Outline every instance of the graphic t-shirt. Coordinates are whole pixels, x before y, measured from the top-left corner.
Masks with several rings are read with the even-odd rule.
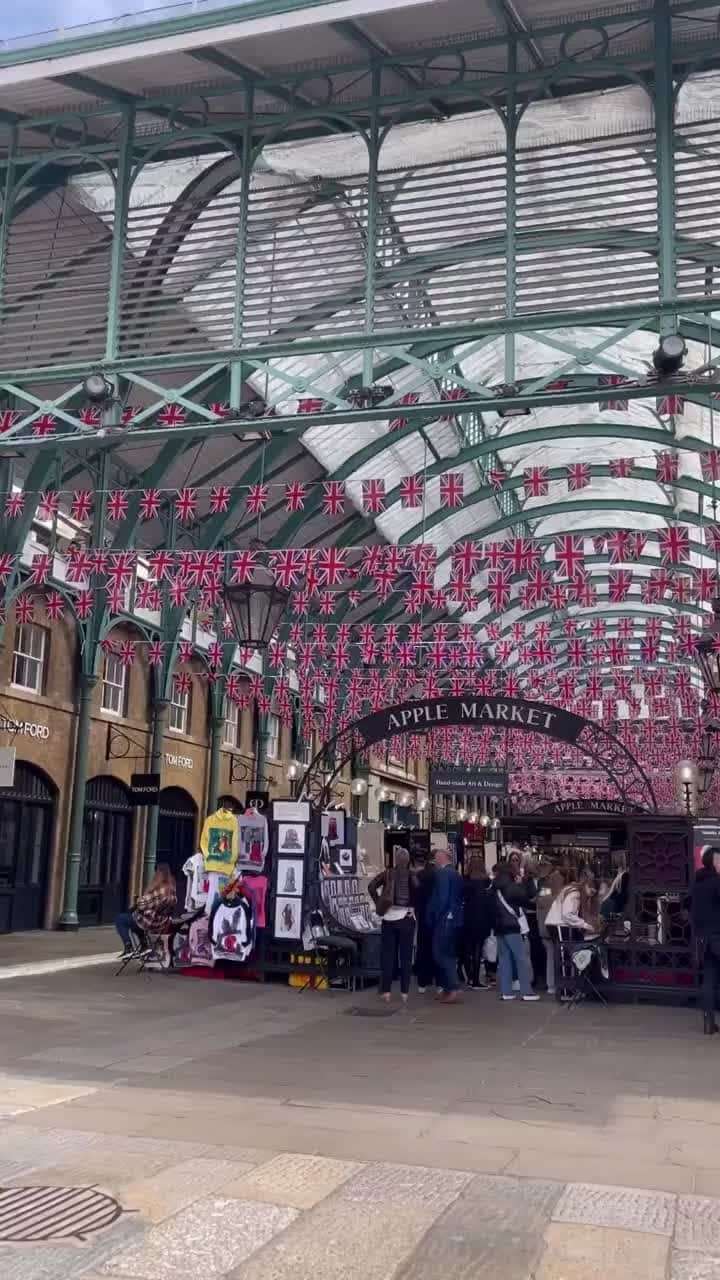
[[[230,811],[222,808],[207,817],[203,826],[200,843],[204,856],[206,872],[232,873],[238,857],[238,817]]]
[[[261,813],[250,810],[239,816],[237,820],[239,841],[238,864],[240,868],[252,868],[259,871],[263,868],[268,847],[268,832],[267,821]]]

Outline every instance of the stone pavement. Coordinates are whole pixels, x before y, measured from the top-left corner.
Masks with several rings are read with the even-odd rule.
[[[89,967],[107,962],[118,953],[117,933],[113,927],[98,927],[69,932],[42,930],[0,935],[0,980],[8,980],[16,977],[55,972],[65,969]]]
[[[552,1003],[500,1005],[490,993],[471,993],[462,1007],[446,1008],[416,996],[408,1012],[385,1017],[376,996],[288,991],[287,987],[132,975],[117,980],[101,968],[0,984],[0,1275],[3,1280],[192,1280],[199,1275],[246,1280],[355,1280],[433,1280],[441,1275],[480,1280],[720,1280],[720,1043],[702,1036],[696,1012],[639,1007],[561,1009]],[[54,1222],[73,1193],[117,1205],[117,1220],[83,1239],[25,1240],[23,1229]],[[39,1207],[27,1187],[48,1188]]]

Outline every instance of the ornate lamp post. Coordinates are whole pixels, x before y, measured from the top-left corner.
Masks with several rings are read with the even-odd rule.
[[[270,571],[264,567],[259,566],[254,569],[252,581],[241,584],[224,583],[224,603],[237,640],[240,646],[260,651],[264,661],[267,648],[287,611],[290,594],[278,588]],[[255,782],[257,789],[261,790],[263,786],[267,735],[267,718],[259,719]]]

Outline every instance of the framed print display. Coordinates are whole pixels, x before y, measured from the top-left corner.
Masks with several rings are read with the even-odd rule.
[[[304,801],[274,800],[272,807],[273,818],[275,822],[302,823],[308,823],[310,819],[310,804]]]
[[[322,813],[321,826],[321,836],[326,839],[330,847],[340,845],[344,845],[345,839],[345,815],[344,810],[334,810]]]
[[[278,858],[276,865],[276,894],[283,896],[302,896],[304,885],[304,860],[300,858],[284,858]]]
[[[346,872],[355,870],[355,857],[352,848],[340,848],[337,852],[337,858],[338,864],[342,871]]]
[[[297,897],[283,896],[277,896],[275,902],[274,937],[280,940],[299,940],[302,935],[302,899]]]
[[[277,848],[278,854],[303,855],[305,851],[306,827],[301,823],[294,822],[292,823],[278,823],[278,832]]]

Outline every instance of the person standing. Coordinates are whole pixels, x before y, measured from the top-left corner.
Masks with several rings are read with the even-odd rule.
[[[394,974],[399,968],[401,996],[403,1003],[407,1003],[411,977],[413,944],[415,932],[417,897],[417,879],[410,870],[410,858],[407,850],[397,847],[393,849],[394,866],[383,871],[369,883],[368,890],[381,921],[381,996],[386,1003],[390,1002]]]
[[[468,986],[473,990],[487,989],[488,984],[480,979],[480,970],[483,957],[483,948],[493,929],[493,903],[490,880],[486,873],[483,859],[473,858],[468,869],[468,874],[464,881],[464,911],[462,949],[462,965]]]
[[[518,878],[516,862],[497,865],[494,876],[495,914],[494,928],[497,940],[498,954],[498,972],[502,1001],[515,1000],[516,994],[513,990],[513,966],[517,974],[522,1000],[528,1002],[541,999],[532,990],[529,961],[525,939],[529,931],[525,908],[536,896],[535,881],[529,878]]]
[[[463,922],[463,886],[461,878],[451,862],[451,855],[447,849],[438,849],[435,858],[435,872],[432,890],[427,909],[427,919],[432,929],[433,943],[433,956],[438,983],[442,990],[438,992],[438,999],[445,1003],[457,1003],[460,999],[457,960]]]
[[[427,910],[432,891],[435,872],[432,863],[428,860],[422,868],[417,872],[416,903],[417,927],[415,964],[418,992],[423,995],[427,988],[433,985],[435,974],[433,955],[432,929],[428,919]]]
[[[709,847],[702,852],[702,864],[696,873],[691,895],[691,914],[693,931],[702,951],[703,971],[702,999],[704,1020],[704,1035],[713,1034],[719,1031],[714,1017],[720,979],[720,849]]]

